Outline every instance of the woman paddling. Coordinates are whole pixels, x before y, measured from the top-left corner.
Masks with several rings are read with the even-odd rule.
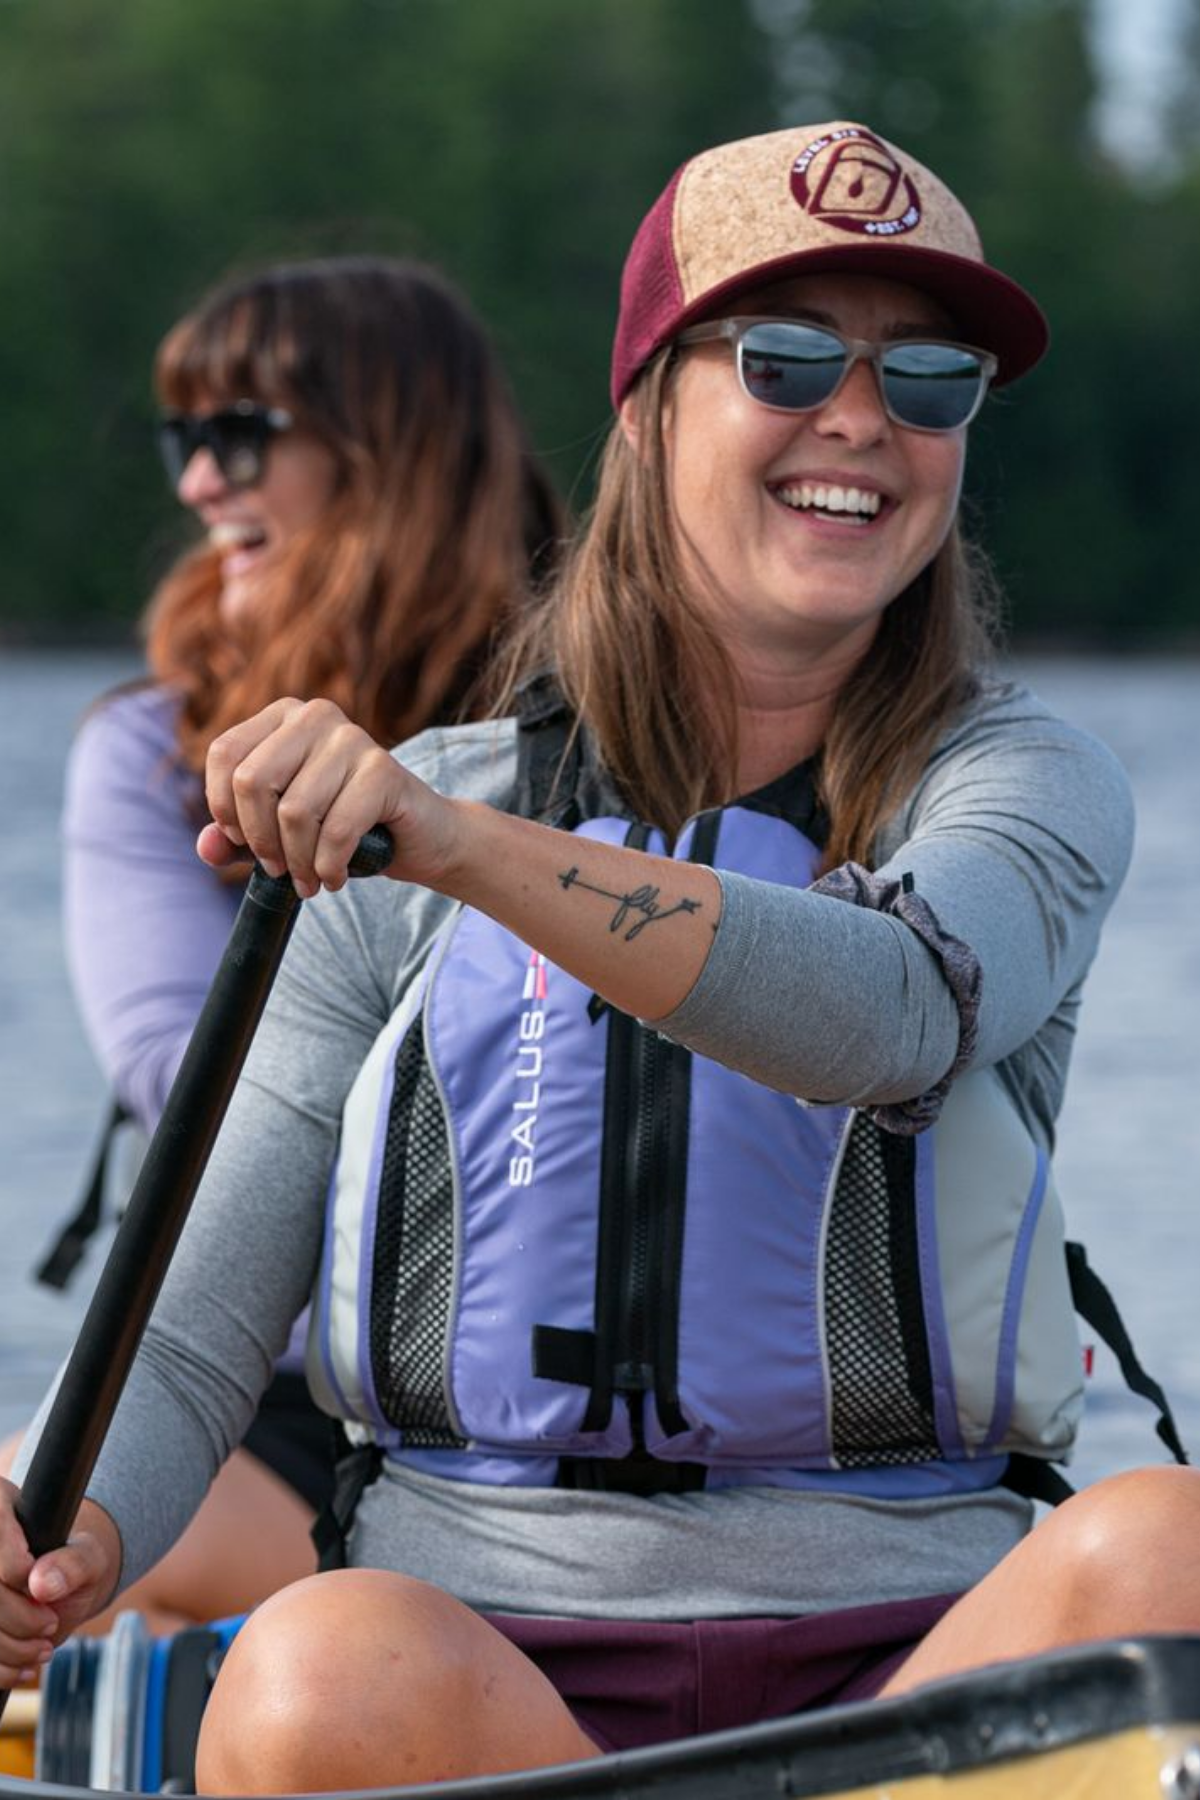
[[[361,1495],[341,1509],[349,1561],[266,1601],[234,1641],[205,1718],[197,1773],[202,1791],[252,1793],[411,1783],[554,1763],[908,1687],[953,1670],[1115,1632],[1198,1628],[1200,1588],[1163,1548],[1196,1529],[1200,1498],[1192,1472],[1155,1468],[1098,1485],[1037,1526],[1008,1477],[1068,1456],[1080,1407],[1080,1368],[1049,1157],[1083,979],[1131,851],[1128,785],[1111,754],[986,669],[980,574],[955,525],[968,427],[989,386],[1025,373],[1046,347],[1042,315],[1021,288],[985,263],[969,215],[938,178],[861,124],[796,128],[700,153],[681,169],[643,222],[626,265],[612,372],[616,417],[593,512],[553,596],[520,633],[511,717],[423,735],[392,759],[329,704],[280,700],[211,746],[203,856],[223,868],[243,845],[318,901],[305,910],[71,1544],[32,1565],[10,1507],[0,1509],[0,1674],[10,1680],[163,1549],[241,1430],[294,1313],[316,1283],[309,1381],[355,1442]],[[351,845],[376,820],[393,831],[392,880],[342,887]]]
[[[241,900],[245,869],[220,880],[195,857],[195,834],[205,819],[202,774],[207,747],[225,727],[283,694],[329,695],[376,740],[388,744],[480,705],[479,677],[502,629],[520,609],[534,563],[548,564],[561,528],[559,513],[481,327],[449,281],[426,266],[364,255],[269,266],[231,279],[206,296],[166,333],[155,362],[160,447],[170,483],[203,531],[159,583],[144,620],[149,677],[102,698],[73,742],[66,781],[64,890],[67,951],[82,1016],[102,1067],[137,1125],[152,1132],[182,1058]],[[186,1538],[124,1598],[162,1630],[247,1609],[277,1587],[315,1567],[310,1522],[332,1488],[333,1432],[303,1383],[301,1330]]]

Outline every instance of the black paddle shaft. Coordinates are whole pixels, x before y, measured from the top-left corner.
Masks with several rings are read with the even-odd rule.
[[[30,1549],[39,1556],[65,1542],[110,1424],[152,1308],[196,1192],[299,911],[300,900],[288,875],[273,879],[255,865],[226,948],[174,1082],[52,1404],[22,1487],[18,1512]],[[380,826],[363,838],[349,867],[352,875],[377,874],[391,862],[394,847],[389,833]]]

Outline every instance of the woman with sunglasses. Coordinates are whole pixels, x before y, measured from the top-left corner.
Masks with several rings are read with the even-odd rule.
[[[66,935],[75,991],[98,1058],[136,1124],[150,1133],[165,1102],[239,905],[246,870],[219,879],[194,856],[195,833],[206,817],[201,776],[208,745],[224,728],[282,694],[329,695],[378,742],[391,745],[429,723],[468,713],[494,639],[518,609],[535,563],[549,560],[562,520],[488,343],[461,296],[435,270],[397,260],[350,257],[265,268],[223,284],[171,328],[157,352],[158,440],[170,484],[202,532],[160,583],[144,620],[150,678],[109,695],[90,712],[71,750],[66,795]],[[333,1436],[303,1383],[300,1336],[186,1540],[125,1599],[163,1629],[242,1609],[315,1564],[308,1528],[332,1481]]]
[[[244,845],[314,900],[299,925],[71,1546],[31,1566],[9,1519],[0,1540],[7,1593],[0,1614],[0,1663],[34,1658],[161,1550],[248,1412],[255,1344],[276,1345],[318,1270],[308,1377],[356,1443],[339,1509],[349,1560],[266,1601],[233,1642],[207,1710],[197,1772],[203,1791],[245,1793],[414,1783],[566,1761],[910,1687],[947,1672],[1113,1632],[1197,1628],[1200,1585],[1168,1546],[1196,1531],[1200,1500],[1190,1471],[1139,1471],[1076,1496],[1032,1532],[1028,1474],[1068,1457],[1080,1409],[1081,1369],[1049,1157],[1083,979],[1131,850],[1128,784],[1108,751],[987,670],[983,574],[957,531],[967,426],[989,386],[1024,374],[1045,350],[1045,322],[1029,295],[984,260],[971,219],[939,178],[859,124],[795,128],[700,153],[679,171],[641,225],[626,265],[612,371],[616,416],[591,515],[556,587],[519,629],[504,717],[423,736],[392,758],[326,703],[276,702],[210,747],[203,856],[220,868]],[[344,885],[351,847],[377,821],[393,832],[392,879]],[[223,1315],[204,1308],[188,1371],[171,1344],[203,1291],[222,1293]],[[147,1428],[163,1448],[150,1490],[130,1472]],[[249,1243],[236,1201],[248,1179],[257,1195]]]

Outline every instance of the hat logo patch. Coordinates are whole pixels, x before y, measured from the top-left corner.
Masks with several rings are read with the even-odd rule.
[[[793,164],[790,179],[792,195],[809,216],[827,226],[870,237],[890,237],[909,232],[921,223],[922,211],[915,183],[880,139],[860,128],[849,127],[820,136],[804,148]]]

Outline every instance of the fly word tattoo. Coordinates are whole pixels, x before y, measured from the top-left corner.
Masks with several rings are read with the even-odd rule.
[[[665,910],[660,903],[660,888],[647,883],[627,893],[616,893],[583,880],[576,865],[557,876],[564,891],[577,887],[615,902],[615,911],[609,923],[609,931],[614,934],[623,932],[623,941],[631,942],[650,924],[662,921],[678,913],[695,914],[701,909],[702,901],[685,897]],[[629,924],[632,915],[635,922]]]

